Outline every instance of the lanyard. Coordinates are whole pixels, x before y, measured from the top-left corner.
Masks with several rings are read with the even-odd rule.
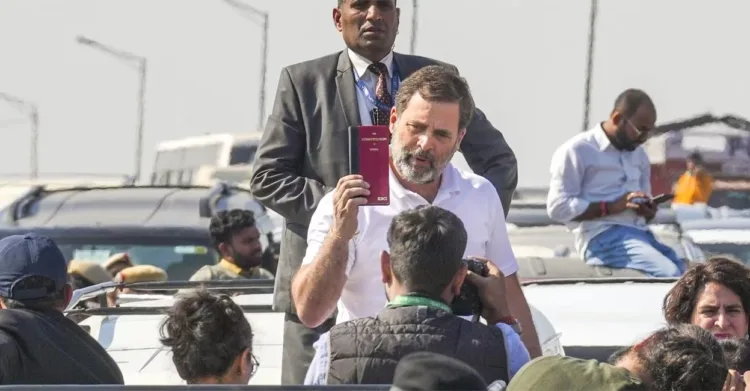
[[[369,101],[378,108],[385,111],[390,112],[391,108],[378,100],[375,97],[369,90],[363,81],[362,81],[357,72],[356,69],[353,69],[355,80],[358,87]],[[391,93],[391,97],[392,103],[395,98],[396,93],[399,87],[400,82],[399,79],[399,73],[396,66],[396,62],[393,62],[393,74],[391,78],[392,86]]]
[[[443,302],[419,296],[397,296],[387,304],[390,307],[413,306],[425,306],[430,308],[444,311],[450,313],[452,313],[451,307],[447,304]]]

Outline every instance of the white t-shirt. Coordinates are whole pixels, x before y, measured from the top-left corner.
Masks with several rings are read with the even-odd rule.
[[[381,279],[380,258],[382,250],[389,251],[386,236],[393,217],[399,213],[429,203],[419,195],[404,188],[390,171],[390,206],[360,206],[358,217],[358,234],[349,242],[349,254],[346,272],[348,277],[337,305],[338,309],[337,324],[349,320],[376,315],[387,303],[384,286]],[[432,205],[446,209],[457,215],[463,222],[468,234],[468,239],[465,257],[476,256],[484,257],[494,262],[506,277],[517,273],[518,265],[510,245],[501,201],[493,185],[484,178],[475,174],[458,170],[450,163],[444,171],[440,189]],[[312,217],[309,227],[307,240],[308,246],[302,265],[313,263],[331,226],[333,215],[333,191],[324,196]]]

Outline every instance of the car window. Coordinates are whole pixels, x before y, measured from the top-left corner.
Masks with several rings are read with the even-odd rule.
[[[127,253],[134,264],[146,264],[156,266],[166,271],[170,280],[186,280],[202,266],[217,263],[219,256],[214,249],[199,245],[140,245],[118,244],[71,244],[61,243],[57,240],[59,246],[68,260],[75,259],[93,261],[102,264],[111,256],[118,253]]]
[[[700,243],[698,245],[703,252],[708,256],[729,254],[737,258],[747,265],[750,265],[750,244],[734,243]]]
[[[254,160],[257,150],[257,145],[236,145],[231,148],[229,165],[247,164],[251,164]]]

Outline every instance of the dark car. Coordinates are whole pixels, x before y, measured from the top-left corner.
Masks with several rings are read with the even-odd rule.
[[[165,270],[170,280],[186,280],[202,266],[216,263],[220,257],[211,244],[208,230],[211,217],[216,211],[237,208],[247,209],[254,212],[264,248],[263,266],[275,274],[279,242],[273,238],[274,225],[265,208],[253,198],[248,190],[222,183],[214,187],[198,186],[127,186],[81,187],[47,190],[42,186],[35,187],[3,210],[0,216],[4,224],[0,225],[0,237],[33,231],[51,237],[61,248],[68,259],[84,259],[103,263],[113,254],[126,252],[134,263],[155,265]]]

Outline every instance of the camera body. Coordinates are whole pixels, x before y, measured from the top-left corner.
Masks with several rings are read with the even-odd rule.
[[[454,315],[461,316],[469,316],[473,315],[477,317],[481,314],[483,305],[479,296],[478,288],[466,279],[460,289],[460,294],[454,298],[451,304],[451,308]],[[462,262],[466,263],[469,271],[486,278],[489,274],[489,268],[482,262],[471,259],[463,259]]]

